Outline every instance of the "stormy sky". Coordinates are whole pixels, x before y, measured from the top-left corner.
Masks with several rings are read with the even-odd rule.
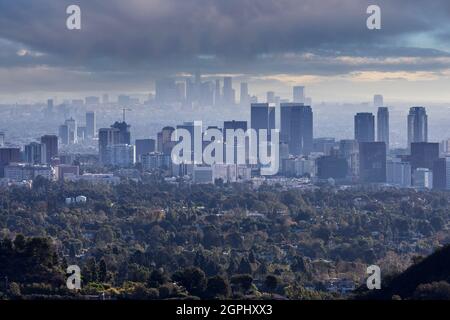
[[[393,100],[450,101],[450,2],[446,0],[387,0],[383,1],[347,0],[89,0],[0,0],[0,101],[5,100],[50,96],[60,93],[71,95],[108,92],[150,92],[155,79],[167,76],[184,76],[198,71],[211,78],[227,74],[234,76],[236,89],[239,81],[248,81],[252,92],[262,95],[264,91],[272,89],[282,96],[289,97],[289,86],[300,84],[307,85],[307,93],[317,100],[349,101],[369,99],[374,93],[382,93]],[[66,29],[66,7],[74,3],[81,7],[82,29],[74,31]],[[373,31],[366,28],[366,9],[371,4],[378,4],[382,11],[382,29]]]

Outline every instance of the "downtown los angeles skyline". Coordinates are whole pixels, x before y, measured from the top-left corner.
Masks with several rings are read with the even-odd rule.
[[[154,90],[154,81],[167,76],[184,78],[200,71],[206,80],[231,75],[238,82],[248,82],[252,92],[261,97],[270,89],[284,98],[291,95],[290,87],[297,84],[308,85],[308,92],[316,101],[363,102],[376,93],[382,93],[393,101],[438,103],[448,101],[450,97],[448,93],[450,51],[448,46],[450,5],[447,1],[435,0],[432,6],[420,1],[376,1],[381,10],[381,30],[369,30],[366,25],[366,9],[373,1],[330,0],[324,1],[297,0],[233,1],[176,0],[154,1],[131,0],[126,3],[114,0],[105,5],[103,1],[14,1],[1,0],[0,5],[0,102],[35,101],[50,96],[81,96],[91,92],[130,93],[144,93]],[[66,7],[76,3],[81,9],[82,30],[67,30],[66,25]]]

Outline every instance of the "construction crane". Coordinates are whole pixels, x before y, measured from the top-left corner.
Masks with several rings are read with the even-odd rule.
[[[124,108],[122,109],[123,113],[123,122],[125,122],[126,115],[126,111],[132,111],[132,109],[128,108]]]

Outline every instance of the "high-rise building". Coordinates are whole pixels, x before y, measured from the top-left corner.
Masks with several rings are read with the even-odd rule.
[[[59,126],[58,136],[61,144],[64,145],[68,145],[69,143],[69,129],[67,125],[65,124]]]
[[[20,162],[21,158],[20,152],[20,148],[10,147],[3,147],[1,148],[0,149],[0,177],[4,177],[4,167],[9,164],[12,163],[16,162]]]
[[[224,141],[224,161],[226,161],[226,144],[228,143],[227,138],[227,131],[230,130],[234,132],[237,130],[241,130],[245,133],[247,130],[247,121],[237,121],[233,120],[231,121],[226,121],[225,120],[223,129]],[[234,163],[237,164],[238,162],[238,154],[245,154],[245,158],[247,162],[248,157],[247,150],[248,139],[246,139],[245,144],[246,145],[242,146],[238,145],[237,137],[236,137],[233,142],[229,142],[234,144]]]
[[[354,119],[354,123],[355,139],[359,142],[375,142],[375,116],[371,113],[357,113]]]
[[[409,162],[406,162],[399,158],[395,158],[387,161],[387,183],[391,185],[403,188],[407,188],[411,187],[412,177],[411,166]]]
[[[428,190],[432,189],[433,185],[433,171],[427,168],[418,168],[413,171],[413,187],[419,190]]]
[[[364,183],[386,183],[386,146],[384,142],[363,142],[359,144],[359,165],[360,181]]]
[[[231,106],[235,104],[235,92],[233,88],[232,87],[232,77],[224,77],[223,94],[223,101],[226,106]]]
[[[442,190],[450,190],[450,157],[444,157],[446,158],[441,158],[435,161],[433,167],[433,189]]]
[[[336,179],[345,179],[348,174],[348,164],[346,160],[342,158],[335,156],[323,156],[317,159],[317,178],[324,180],[331,178]]]
[[[359,174],[359,146],[357,140],[341,140],[339,143],[339,157],[346,159],[349,169],[349,175],[356,178]]]
[[[214,98],[214,104],[215,106],[219,106],[220,105],[222,100],[221,91],[220,80],[218,79],[215,80]]]
[[[161,104],[170,104],[176,102],[180,100],[180,97],[178,97],[178,91],[175,80],[170,78],[165,78],[167,79],[162,79],[155,82],[155,101]]]
[[[375,95],[374,96],[373,101],[374,107],[379,108],[377,107],[382,107],[384,104],[384,99],[382,95],[378,94],[377,94]]]
[[[113,144],[115,145],[110,145],[106,147],[106,163],[110,165],[121,167],[128,167],[133,165],[136,161],[136,154],[134,145],[120,144]]]
[[[58,137],[55,135],[45,135],[41,137],[41,144],[43,148],[43,163],[47,164],[51,164],[51,160],[56,157],[58,156]]]
[[[87,106],[92,105],[96,105],[100,104],[100,98],[95,96],[90,96],[85,98],[85,103]]]
[[[105,93],[105,94],[102,95],[102,103],[104,104],[108,104],[109,102],[109,95]]]
[[[247,106],[250,102],[250,97],[248,89],[248,83],[242,82],[240,85],[240,103],[242,107]]]
[[[305,103],[305,97],[304,90],[304,86],[294,86],[293,89],[293,102],[296,103]]]
[[[141,163],[141,156],[148,153],[155,152],[155,146],[156,144],[154,139],[136,139],[135,143],[136,149],[136,160]]]
[[[5,136],[4,132],[0,132],[0,147],[3,147],[5,144]]]
[[[276,103],[275,94],[276,93],[272,91],[268,91],[266,94],[266,99],[267,103],[272,104]]]
[[[99,139],[99,157],[100,163],[104,164],[108,164],[109,161],[108,156],[108,152],[107,148],[110,146],[114,145],[119,144],[120,140],[120,130],[117,128],[110,127],[112,128],[103,128],[99,129],[98,137]]]
[[[72,118],[65,120],[65,125],[67,126],[68,134],[68,144],[73,144],[77,143],[78,137],[77,129],[78,129],[76,120]]]
[[[389,109],[386,107],[380,107],[378,108],[377,117],[377,141],[380,142],[385,142],[388,151],[389,149]]]
[[[268,131],[268,135],[270,136],[270,130],[275,129],[275,107],[269,106],[269,103],[255,103],[251,105],[251,128],[258,131],[264,129]]]
[[[408,126],[408,148],[410,148],[412,143],[424,142],[428,142],[428,117],[426,113],[426,109],[423,107],[411,107],[409,113],[407,120]]]
[[[43,148],[45,151],[45,147],[43,147],[40,143],[34,142],[29,143],[31,144],[25,145],[24,150],[24,159],[26,163],[33,164],[39,164],[43,163]]]
[[[412,170],[419,168],[426,168],[432,170],[434,165],[434,162],[439,159],[439,143],[430,143],[423,142],[419,143],[411,143],[411,155],[410,159]]]
[[[281,116],[280,141],[288,144],[289,149],[289,153],[296,156],[301,155],[308,155],[313,149],[313,114],[311,106],[305,106],[300,103],[282,103],[280,109]]]
[[[172,151],[172,149],[176,142],[171,140],[172,133],[176,130],[172,127],[167,126],[162,129],[162,131],[157,134],[157,151],[165,155],[170,155]]]
[[[119,140],[118,144],[125,144],[129,145],[131,144],[131,140],[130,125],[128,125],[125,121],[121,122],[116,121],[111,127],[111,128],[115,128],[119,130]]]
[[[95,112],[91,111],[87,111],[89,112],[86,112],[86,134],[88,138],[93,138],[95,137],[96,129],[96,117]]]

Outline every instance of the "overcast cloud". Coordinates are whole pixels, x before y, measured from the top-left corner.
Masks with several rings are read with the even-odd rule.
[[[317,83],[329,79],[349,81],[380,81],[384,79],[402,81],[448,81],[449,74],[450,4],[449,0],[401,0],[391,1],[341,0],[81,0],[0,0],[0,94],[23,93],[34,91],[69,91],[73,92],[90,90],[107,91],[138,91],[149,88],[153,79],[168,75],[191,73],[198,70],[207,75],[228,73],[239,74],[243,78],[291,83],[298,81]],[[77,3],[82,9],[82,31],[70,31],[65,28],[66,6]],[[369,31],[366,27],[366,10],[369,4],[378,4],[382,10],[382,31]]]

